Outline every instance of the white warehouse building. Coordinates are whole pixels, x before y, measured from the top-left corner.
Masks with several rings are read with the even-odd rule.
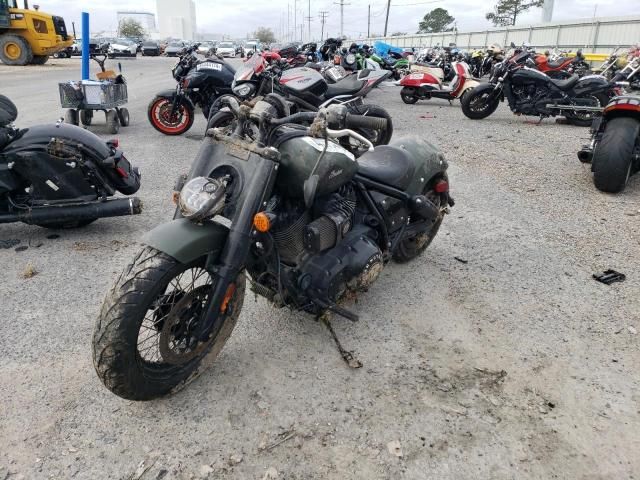
[[[156,5],[158,20],[159,34],[161,38],[171,37],[186,40],[194,40],[197,33],[195,4],[193,0],[156,0]]]
[[[155,19],[155,14],[149,12],[139,11],[118,11],[117,16],[118,26],[124,19],[131,19],[136,21],[141,24],[141,25],[148,34],[153,34],[157,32],[156,22]]]

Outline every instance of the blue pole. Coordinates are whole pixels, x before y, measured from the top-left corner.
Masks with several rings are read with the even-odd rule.
[[[89,29],[89,14],[86,12],[82,12],[82,80],[89,80],[89,60],[90,62],[89,53],[90,36]]]

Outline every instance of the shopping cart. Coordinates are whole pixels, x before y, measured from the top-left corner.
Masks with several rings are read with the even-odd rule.
[[[65,114],[65,122],[74,125],[78,125],[79,121],[85,126],[91,126],[95,110],[100,110],[105,112],[107,126],[112,134],[118,133],[120,126],[128,126],[130,122],[129,112],[126,107],[121,107],[128,102],[127,86],[122,75],[116,75],[114,71],[105,69],[104,65],[107,55],[91,55],[91,58],[101,66],[101,72],[96,75],[98,80],[78,81],[72,81],[59,84],[61,107],[68,109]]]

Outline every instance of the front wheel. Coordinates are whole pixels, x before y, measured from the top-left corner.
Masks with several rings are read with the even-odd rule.
[[[234,329],[243,304],[246,278],[241,273],[229,289],[208,339],[202,341],[194,336],[198,325],[203,319],[214,284],[214,277],[204,268],[206,256],[184,265],[166,254],[148,246],[142,249],[125,269],[105,298],[93,335],[93,361],[97,374],[107,388],[120,397],[132,400],[150,400],[182,389],[214,361]]]
[[[491,115],[497,108],[499,104],[499,97],[494,98],[492,97],[493,91],[492,89],[484,89],[478,90],[477,88],[462,97],[461,102],[461,107],[464,115],[471,119],[483,119]]]
[[[640,122],[632,118],[621,117],[610,120],[606,125],[601,139],[594,150],[592,164],[594,183],[599,190],[610,193],[618,193],[624,189],[634,168],[633,162],[634,156],[640,154]]]
[[[150,103],[148,109],[148,118],[153,127],[160,132],[166,135],[180,135],[188,131],[194,123],[194,109],[188,104],[182,103],[174,113],[173,103],[171,99],[164,97],[156,97]]]

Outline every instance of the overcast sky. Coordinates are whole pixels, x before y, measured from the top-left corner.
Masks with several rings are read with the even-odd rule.
[[[287,6],[291,6],[290,24],[293,25],[293,0],[272,0],[268,2],[257,0],[195,0],[199,32],[224,34],[239,38],[261,26],[271,27],[278,36],[283,22],[286,28]],[[456,18],[458,30],[483,29],[491,26],[485,18],[485,13],[491,10],[495,0],[451,0],[441,1],[419,0],[392,0],[389,21],[389,33],[400,31],[416,33],[419,20],[432,8],[443,7]],[[88,11],[91,15],[91,32],[117,29],[116,11],[138,9],[155,13],[155,0],[149,0],[39,0],[30,0],[39,4],[42,10],[64,16],[70,29],[74,20],[79,31],[80,11]],[[640,0],[555,0],[554,21],[593,17],[595,8],[597,16],[640,15]],[[352,38],[367,34],[367,6],[371,4],[371,33],[383,33],[387,0],[344,0],[351,5],[344,6],[344,34]],[[315,0],[310,2],[312,21],[312,36],[319,38],[320,28],[319,11],[329,11],[324,32],[336,37],[340,31],[340,7],[334,4],[334,0]],[[308,14],[309,0],[297,0],[297,25],[304,23],[305,38],[307,34],[307,23],[305,18]],[[540,23],[541,10],[537,9],[523,15],[518,24]]]

